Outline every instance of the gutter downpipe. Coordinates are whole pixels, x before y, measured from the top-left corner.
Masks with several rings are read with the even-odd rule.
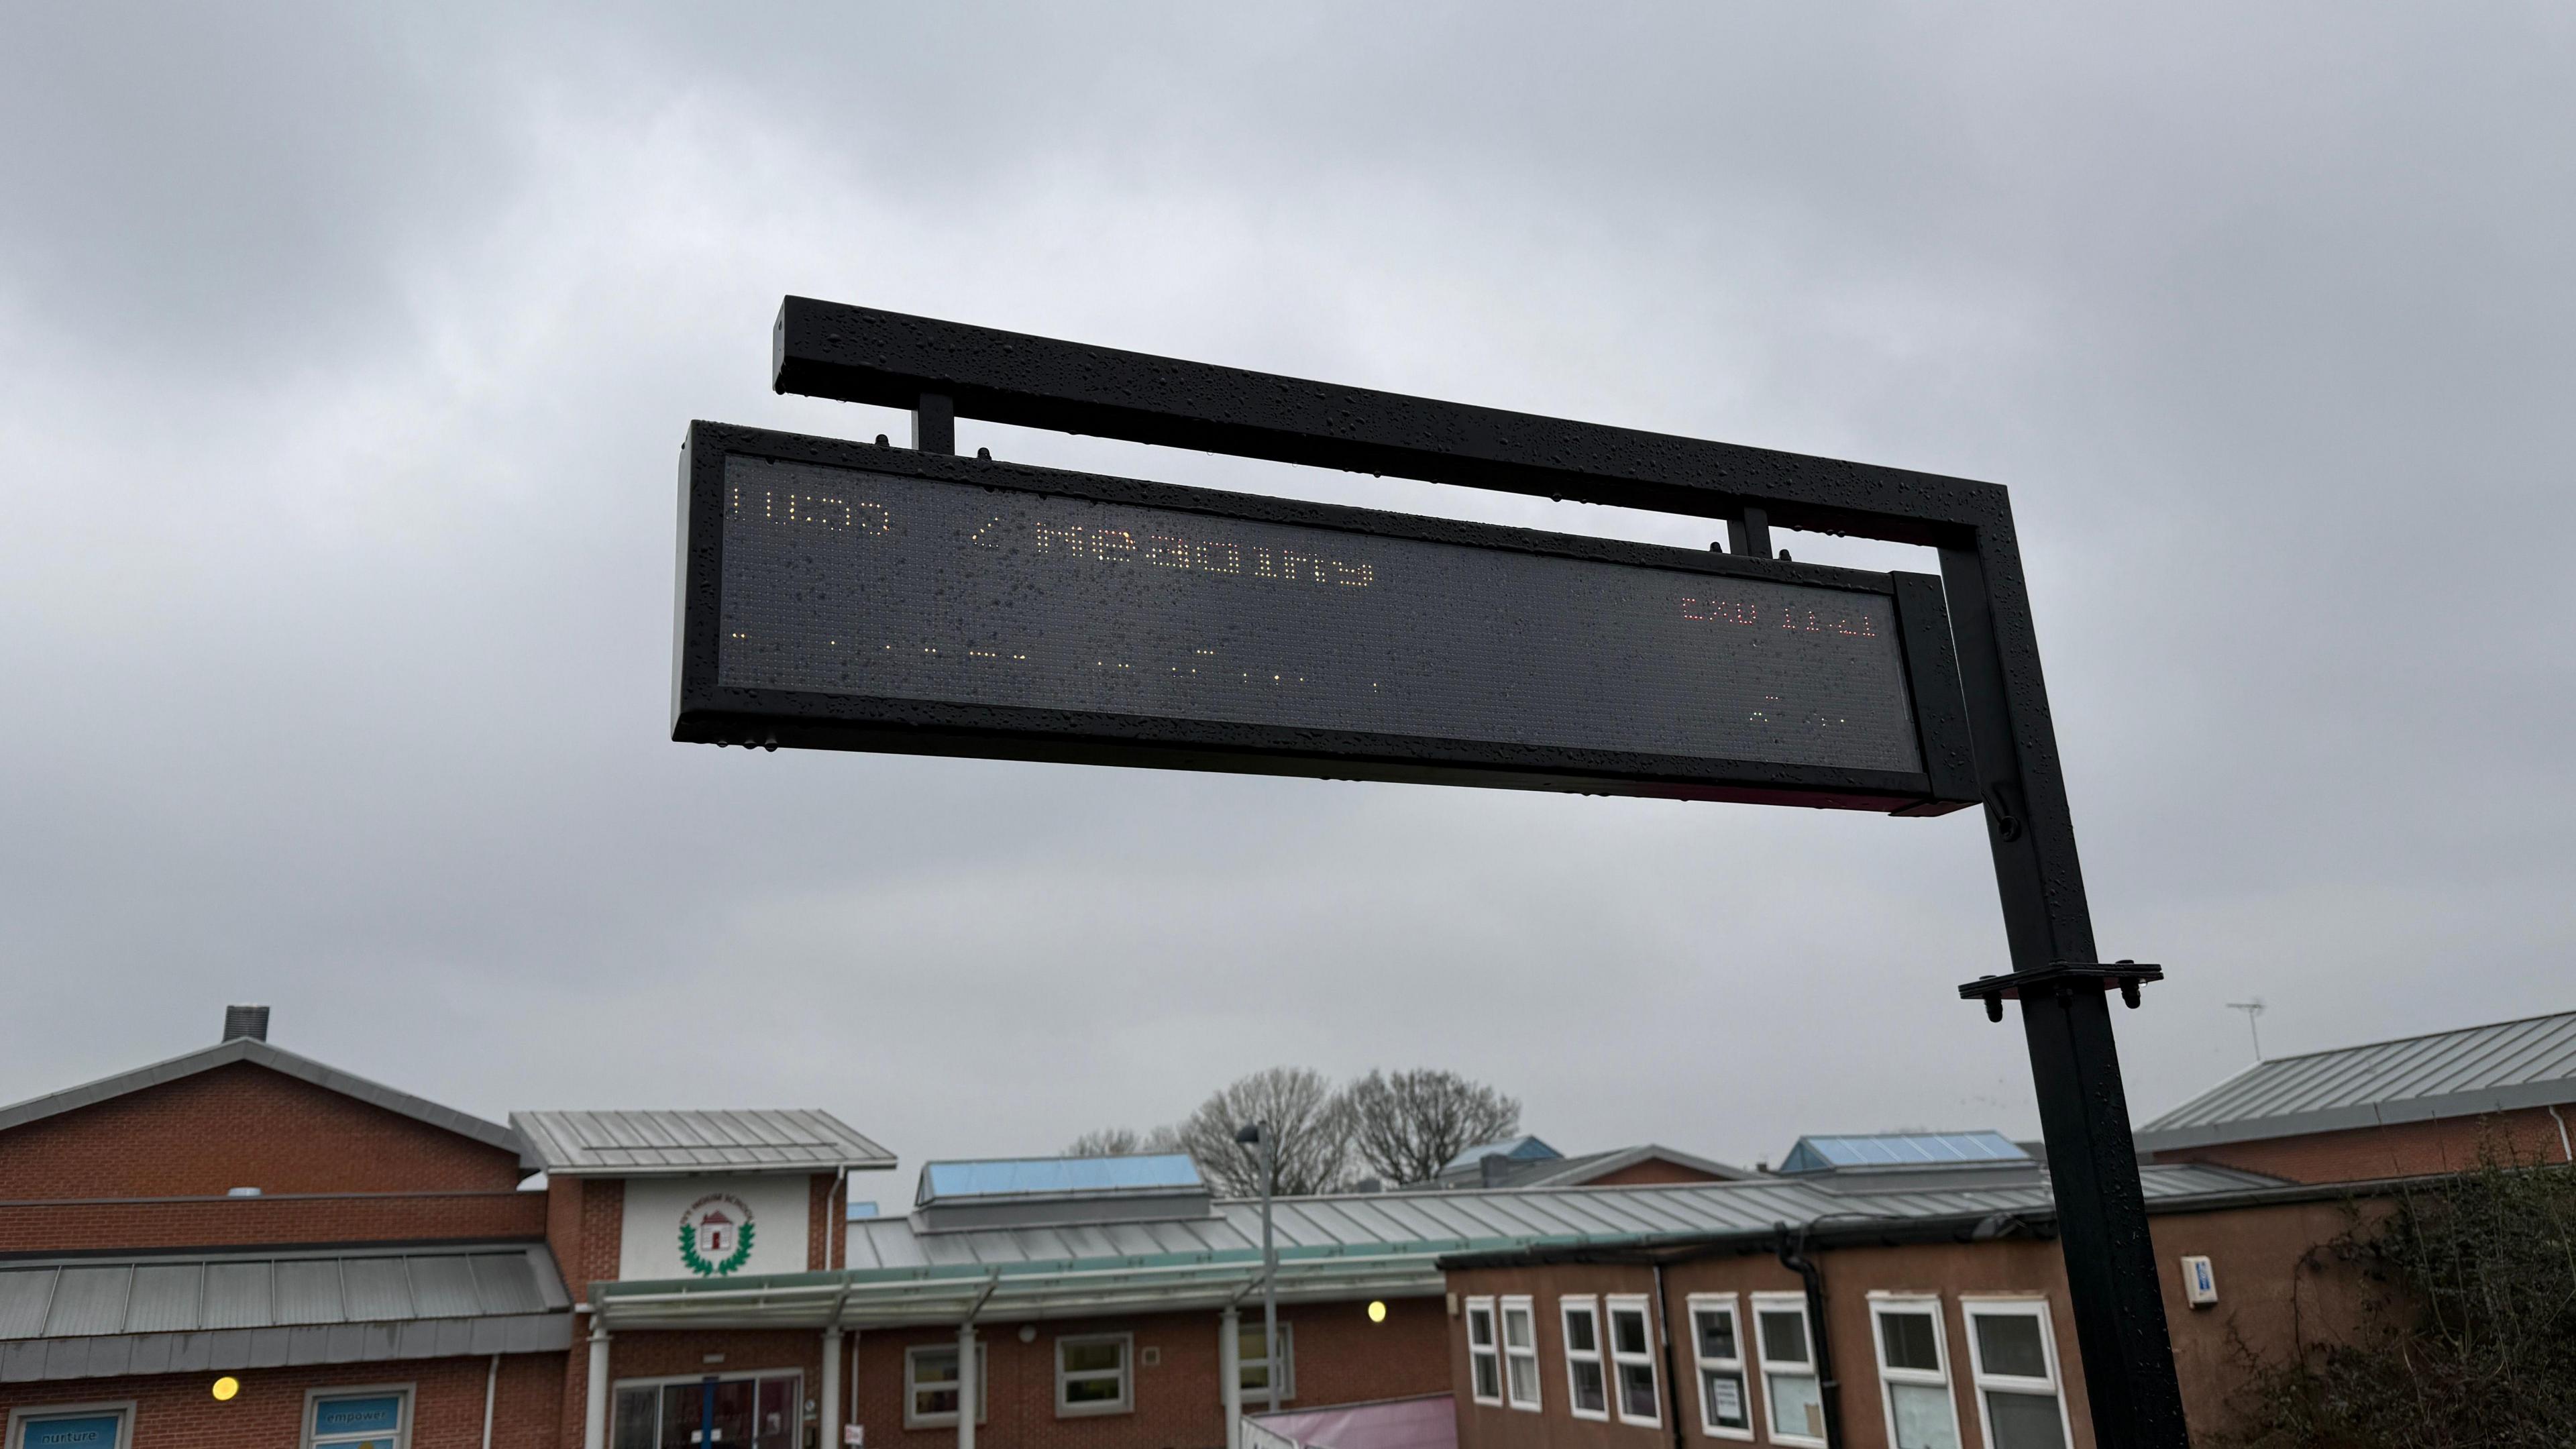
[[[598,1295],[594,1286],[591,1314],[592,1330],[589,1341],[589,1360],[586,1387],[584,1449],[605,1449],[609,1400],[609,1357],[610,1339],[597,1301]]]
[[[2576,1150],[2571,1150],[2569,1129],[2556,1104],[2549,1104],[2547,1109],[2557,1127],[2562,1149],[2562,1162],[2576,1163]]]
[[[847,1286],[835,1303],[822,1336],[823,1356],[819,1401],[822,1417],[819,1437],[821,1449],[833,1449],[840,1444],[843,1423],[840,1388],[842,1347],[845,1334],[840,1320],[848,1297]]]
[[[1779,1262],[1802,1278],[1828,1449],[1843,1449],[1845,1441],[1840,1410],[1839,1381],[1835,1374],[1825,1311],[1825,1298],[1820,1268],[1804,1252],[1808,1230],[1803,1226],[1793,1232],[1786,1222],[1775,1222],[1775,1252]]]
[[[988,1279],[962,1317],[958,1329],[959,1385],[957,1449],[975,1449],[978,1399],[981,1390],[976,1369],[975,1321],[981,1310],[998,1287],[999,1273],[997,1269]]]
[[[497,1378],[502,1355],[495,1353],[491,1358],[488,1371],[481,1440],[482,1449],[492,1449],[492,1444],[497,1388]]]
[[[1657,1329],[1673,1449],[1686,1449],[1682,1412],[1682,1400],[1679,1389],[1669,1315],[1669,1303],[1666,1294],[1664,1265],[1659,1260],[1652,1265],[1653,1286]],[[1696,1325],[1688,1325],[1694,1333]]]

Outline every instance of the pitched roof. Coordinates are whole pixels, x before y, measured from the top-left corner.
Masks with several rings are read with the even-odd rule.
[[[1580,1186],[1641,1163],[1661,1160],[1698,1172],[1715,1181],[1732,1181],[1754,1176],[1750,1171],[1652,1143],[1570,1156],[1514,1158],[1488,1175],[1482,1160],[1468,1160],[1465,1167],[1444,1168],[1443,1175],[1426,1183],[1407,1185],[1399,1190],[1409,1192],[1473,1186],[1526,1188]]]
[[[1472,1172],[1486,1158],[1499,1156],[1514,1162],[1532,1162],[1558,1159],[1563,1155],[1533,1134],[1469,1146],[1439,1168],[1441,1175]]]
[[[676,1175],[713,1171],[781,1172],[892,1168],[896,1157],[829,1113],[811,1109],[780,1110],[538,1111],[512,1113],[510,1122],[524,1140],[523,1165],[544,1170],[551,1176],[602,1175],[629,1176]]]
[[[973,1308],[998,1317],[1052,1317],[1223,1306],[1254,1290],[1261,1277],[1261,1215],[1258,1201],[1226,1201],[1209,1218],[925,1232],[907,1217],[851,1221],[847,1270],[711,1282],[634,1280],[592,1285],[592,1299],[613,1326],[644,1327],[704,1323],[861,1326],[955,1321]],[[2044,1182],[1855,1193],[1767,1176],[1739,1182],[1643,1186],[1360,1193],[1277,1199],[1280,1297],[1289,1302],[1438,1294],[1443,1255],[1553,1244],[1627,1244],[1715,1232],[1769,1234],[1774,1224],[2047,1212],[2052,1199]],[[2150,1204],[2177,1204],[2281,1187],[2276,1179],[2194,1163],[2141,1169]]]
[[[511,1129],[343,1071],[259,1039],[238,1036],[221,1044],[0,1108],[0,1132],[236,1063],[247,1062],[501,1149],[519,1151],[521,1144]]]
[[[2144,1125],[2135,1134],[2139,1149],[2149,1151],[2271,1138],[2576,1102],[2576,1011],[2357,1045],[2261,1062]]]
[[[507,1242],[340,1250],[86,1255],[54,1261],[15,1260],[0,1266],[0,1380],[59,1379],[252,1367],[560,1350],[570,1343],[569,1299],[552,1256],[542,1245]]]

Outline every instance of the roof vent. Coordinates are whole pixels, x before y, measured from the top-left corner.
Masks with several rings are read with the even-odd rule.
[[[222,1042],[245,1038],[266,1041],[271,1009],[265,1005],[234,1004],[226,1006]]]

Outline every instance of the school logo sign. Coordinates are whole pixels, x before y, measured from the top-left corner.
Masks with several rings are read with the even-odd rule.
[[[754,1213],[742,1199],[730,1193],[713,1193],[696,1199],[682,1212],[678,1235],[681,1262],[693,1273],[701,1277],[730,1275],[747,1264],[755,1243]]]

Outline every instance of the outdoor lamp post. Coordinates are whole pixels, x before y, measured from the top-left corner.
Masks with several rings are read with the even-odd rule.
[[[1272,1199],[1275,1186],[1275,1143],[1266,1123],[1253,1123],[1239,1129],[1235,1140],[1242,1145],[1258,1145],[1260,1156],[1263,1286],[1263,1315],[1265,1354],[1265,1386],[1267,1411],[1275,1414],[1280,1408],[1280,1354],[1278,1348],[1276,1302],[1276,1255],[1273,1231]]]

